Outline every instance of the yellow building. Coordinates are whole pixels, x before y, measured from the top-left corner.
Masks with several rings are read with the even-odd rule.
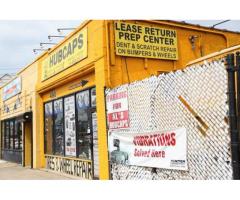
[[[32,132],[33,136],[32,143],[32,162],[34,168],[47,168],[55,171],[88,179],[109,179],[109,164],[107,142],[107,132],[105,98],[105,89],[131,82],[162,73],[184,68],[188,62],[209,54],[235,45],[240,44],[239,33],[197,26],[179,22],[170,21],[128,20],[130,21],[90,20],[84,22],[73,32],[61,42],[49,51],[44,53],[37,58],[34,63],[18,74],[24,83],[23,75],[31,79],[31,86],[22,84],[22,92],[7,100],[1,99],[1,120],[4,121],[20,114],[3,113],[4,108],[14,102],[19,95],[31,90],[33,94],[30,110],[23,109],[20,113],[32,112]],[[36,76],[27,76],[27,70],[33,70]],[[25,155],[29,150],[26,145]],[[5,133],[2,130],[2,139]]]
[[[33,63],[20,71],[11,81],[0,88],[1,96],[0,106],[1,106],[0,114],[1,122],[1,159],[7,160],[19,163],[25,166],[33,166],[33,154],[32,154],[34,146],[33,146],[36,134],[33,137],[32,133],[36,133],[37,128],[38,124],[32,117],[37,115],[35,107],[37,103],[36,100],[36,92],[35,88],[38,76],[38,66],[36,62]]]
[[[221,51],[217,51],[213,53],[211,53],[207,55],[191,61],[186,64],[187,67],[192,65],[201,64],[206,61],[209,62],[216,60],[225,58],[228,54],[237,54],[235,53],[240,52],[240,45],[235,45],[235,46],[220,50]]]

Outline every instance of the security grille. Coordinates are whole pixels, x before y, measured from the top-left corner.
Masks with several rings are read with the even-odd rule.
[[[226,68],[222,60],[218,60],[210,63],[206,63],[202,65],[192,66],[185,69],[158,76],[154,76],[143,80],[124,85],[114,89],[105,91],[107,93],[119,90],[126,87],[128,91],[129,108],[130,128],[123,130],[113,130],[119,131],[123,134],[129,132],[141,132],[150,131],[169,130],[178,127],[185,127],[187,130],[187,149],[188,171],[149,168],[147,167],[131,166],[111,163],[111,174],[113,179],[143,179],[147,180],[158,179],[199,179],[203,180],[210,179],[233,179],[230,146],[230,137],[228,121],[227,86],[227,73]]]

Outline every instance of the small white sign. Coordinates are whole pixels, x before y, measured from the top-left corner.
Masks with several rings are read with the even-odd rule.
[[[106,96],[107,108],[107,116],[109,129],[113,129],[128,128],[129,126],[129,119],[128,100],[128,93],[126,89],[124,89],[117,91],[113,91],[107,94],[109,95]]]
[[[64,104],[65,122],[65,152],[66,156],[76,156],[76,133],[75,114],[75,99],[73,94],[72,96],[66,97],[64,100]]]

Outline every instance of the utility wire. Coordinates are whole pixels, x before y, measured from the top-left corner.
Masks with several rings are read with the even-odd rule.
[[[222,21],[213,25],[212,24],[212,28],[215,28],[215,26],[225,23],[229,21],[232,21],[230,20],[225,20],[223,21]]]

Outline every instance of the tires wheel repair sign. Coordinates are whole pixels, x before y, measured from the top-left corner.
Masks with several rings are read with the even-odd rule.
[[[185,128],[177,128],[177,129],[166,131],[160,131],[144,133],[129,133],[118,131],[109,131],[108,143],[109,149],[110,158],[112,163],[132,165],[149,167],[171,169],[183,170],[187,170],[187,136]]]

